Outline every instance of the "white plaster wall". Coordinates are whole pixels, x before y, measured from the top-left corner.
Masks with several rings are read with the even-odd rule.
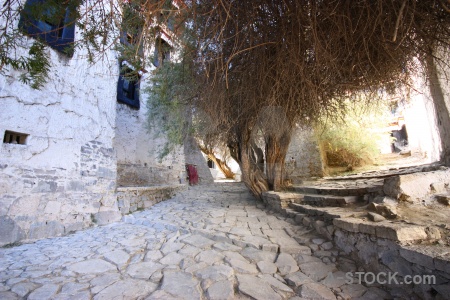
[[[405,108],[404,112],[405,124],[407,130],[409,146],[413,152],[418,152],[430,162],[438,161],[440,158],[441,146],[441,142],[437,126],[436,114],[432,98],[430,94],[429,88],[424,75],[414,77],[414,90],[411,92],[409,104]]]
[[[87,53],[83,50],[77,49],[73,57],[69,58],[48,47],[46,51],[50,56],[52,65],[48,82],[41,90],[34,90],[17,79],[20,75],[19,71],[7,70],[5,75],[0,77],[0,133],[2,140],[5,130],[29,134],[26,145],[1,144],[0,153],[0,245],[11,243],[21,240],[40,238],[62,234],[91,225],[94,218],[99,220],[118,217],[105,212],[118,212],[114,197],[116,173],[115,153],[113,147],[115,131],[116,89],[118,66],[106,62],[116,62],[115,52],[104,53],[106,59],[92,65],[85,59]],[[27,48],[34,42],[32,38],[25,38],[24,49],[18,49],[18,54],[27,54]],[[80,37],[76,30],[76,39]]]
[[[114,146],[117,152],[118,176],[118,186],[149,186],[178,184],[183,182],[185,178],[185,159],[182,145],[161,160],[159,154],[165,144],[167,138],[162,134],[157,134],[149,129],[148,124],[148,119],[147,96],[144,91],[152,84],[151,79],[151,75],[155,68],[150,62],[146,67],[147,72],[141,77],[140,88],[140,109],[134,109],[125,104],[119,103],[116,104],[116,125]],[[146,55],[147,58],[153,57],[154,50],[154,46],[148,48]],[[173,52],[171,56],[172,60],[176,60],[179,56],[177,52]],[[174,44],[170,41],[168,41],[170,45]]]

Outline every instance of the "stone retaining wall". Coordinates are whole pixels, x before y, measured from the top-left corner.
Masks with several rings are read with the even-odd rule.
[[[418,297],[426,299],[447,299],[450,292],[450,248],[437,245],[411,245],[415,242],[425,240],[433,241],[440,234],[431,228],[413,225],[394,223],[387,221],[376,223],[363,220],[355,217],[355,213],[342,208],[324,207],[318,207],[296,204],[292,197],[280,197],[279,203],[276,202],[277,193],[271,192],[265,194],[264,198],[269,207],[292,219],[297,223],[313,228],[325,237],[332,241],[344,254],[349,255],[360,264],[359,269],[368,272],[392,274],[397,273],[396,278],[399,282],[396,286],[394,280],[390,291],[401,296],[407,294],[411,297]],[[431,284],[412,284],[404,285],[399,283],[408,275],[413,276],[433,276],[436,281]],[[291,208],[286,208],[287,204]]]
[[[117,199],[118,207],[122,215],[128,214],[136,211],[146,209],[162,201],[173,197],[178,192],[185,189],[188,186],[179,184],[180,185],[168,185],[145,187],[123,187],[117,189]]]

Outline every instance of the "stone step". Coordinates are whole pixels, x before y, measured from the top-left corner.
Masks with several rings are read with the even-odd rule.
[[[354,203],[360,201],[364,197],[360,196],[344,196],[324,195],[305,195],[302,202],[303,204],[307,204],[312,206],[327,207],[341,207],[346,206],[349,204]]]
[[[294,186],[290,187],[290,191],[303,194],[329,195],[338,196],[362,196],[369,193],[381,192],[384,186],[380,185],[367,186],[355,187],[330,187],[308,186]]]

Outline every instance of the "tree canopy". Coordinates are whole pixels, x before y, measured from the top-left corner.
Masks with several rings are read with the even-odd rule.
[[[179,28],[178,42],[185,48],[178,63],[186,76],[176,76],[170,96],[180,103],[189,104],[191,112],[200,112],[209,116],[213,130],[230,149],[232,155],[240,163],[244,182],[257,196],[269,189],[281,189],[284,184],[284,161],[292,130],[296,124],[313,122],[321,116],[340,111],[345,105],[345,100],[361,93],[394,91],[399,86],[409,84],[411,76],[432,61],[437,62],[436,50],[448,53],[450,32],[450,0],[444,0],[241,0],[187,0],[175,2]],[[82,38],[75,47],[87,47],[93,60],[96,54],[114,47],[118,44],[120,28],[130,32],[139,43],[119,49],[126,59],[139,68],[146,64],[138,54],[140,47],[146,47],[155,42],[159,31],[175,11],[167,0],[147,0],[105,1],[85,0],[77,22],[82,32]],[[0,55],[2,66],[20,61],[10,50],[16,46],[11,38],[15,32],[6,21],[2,26]],[[11,5],[19,0],[9,0],[4,3],[2,17],[7,20],[13,16]]]

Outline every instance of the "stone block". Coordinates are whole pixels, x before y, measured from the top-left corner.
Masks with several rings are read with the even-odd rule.
[[[424,227],[399,224],[385,224],[376,227],[376,237],[383,238],[402,242],[405,241],[423,240],[427,239],[427,235],[425,231]]]
[[[434,264],[433,257],[420,252],[409,249],[401,248],[399,252],[402,257],[408,261],[414,264],[418,264],[432,270],[435,268]]]
[[[0,247],[5,245],[14,243],[21,240],[21,239],[25,238],[25,232],[18,226],[16,222],[7,216],[0,216]]]
[[[365,221],[364,221],[359,224],[359,231],[362,233],[373,235],[376,235],[376,225],[373,224]]]
[[[60,213],[61,206],[61,202],[57,201],[49,201],[46,206],[44,212],[47,214],[54,214],[56,215]]]
[[[434,263],[435,269],[446,273],[450,275],[450,254],[447,254],[447,256],[442,256],[434,257]]]
[[[354,218],[346,218],[344,219],[335,219],[333,220],[333,224],[337,227],[350,232],[359,232],[359,225],[362,221],[362,220]]]
[[[384,184],[384,193],[388,196],[402,201],[419,202],[426,198],[435,191],[432,190],[432,186],[440,190],[442,184],[450,184],[450,170],[440,170],[438,171],[423,173],[417,173],[395,176],[385,179]]]
[[[63,224],[57,221],[48,221],[46,222],[38,222],[31,225],[29,233],[29,238],[32,239],[39,239],[49,237],[59,236],[63,234],[65,230]]]
[[[105,225],[110,223],[119,221],[120,220],[122,215],[119,212],[115,211],[102,211],[95,214],[94,217],[96,224],[101,225]]]

